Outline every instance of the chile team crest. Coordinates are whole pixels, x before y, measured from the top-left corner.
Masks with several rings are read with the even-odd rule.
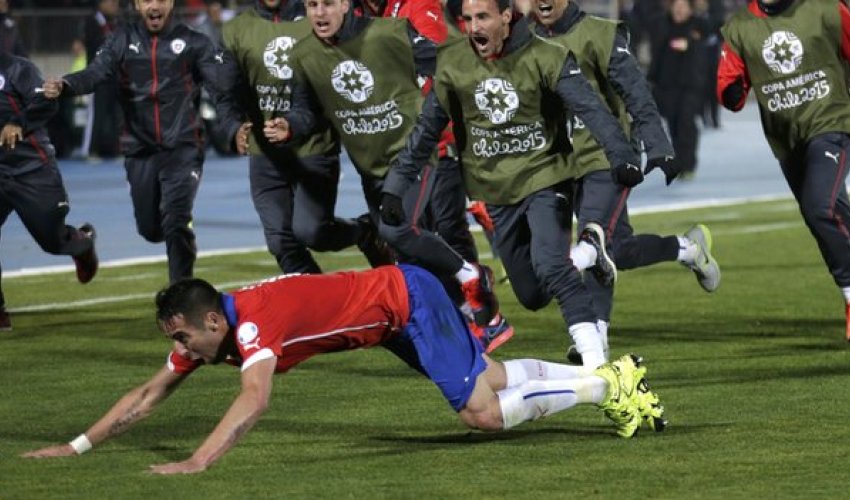
[[[332,85],[335,90],[346,99],[355,103],[362,103],[371,95],[374,89],[374,78],[370,70],[364,65],[358,61],[350,60],[345,60],[335,67],[331,75]]]
[[[796,71],[800,66],[802,62],[804,49],[802,43],[794,33],[787,31],[778,31],[772,33],[768,39],[763,43],[762,54],[764,61],[772,71],[783,74],[790,74]]]
[[[289,65],[290,52],[295,45],[297,41],[296,39],[288,36],[282,36],[276,38],[268,43],[264,49],[263,60],[265,66],[271,75],[278,79],[287,80],[291,79],[293,75],[292,69]]]
[[[498,125],[506,123],[513,118],[519,106],[519,98],[511,83],[505,80],[498,78],[489,78],[479,83],[475,91],[475,102],[479,110],[494,124]]]

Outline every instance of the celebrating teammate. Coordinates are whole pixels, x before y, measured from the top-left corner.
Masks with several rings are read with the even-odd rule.
[[[759,107],[764,133],[799,207],[804,220],[817,243],[829,271],[844,297],[846,318],[845,337],[850,340],[850,205],[845,185],[848,173],[847,155],[850,151],[850,96],[846,82],[846,65],[850,59],[850,13],[844,3],[834,0],[751,0],[747,6],[734,14],[721,29],[725,41],[717,76],[718,99],[726,107],[734,111],[742,109],[750,89],[754,90]]]
[[[203,125],[199,111],[200,83],[204,84],[214,96],[222,96],[216,87],[220,63],[211,41],[207,37],[172,19],[173,0],[134,0],[141,19],[113,31],[94,59],[84,70],[45,82],[44,93],[47,98],[58,98],[63,91],[78,95],[90,93],[102,82],[117,81],[121,85],[120,99],[129,136],[124,138],[125,167],[138,233],[152,243],[165,242],[170,282],[192,275],[197,252],[192,220],[192,210],[202,174],[204,154]],[[231,108],[219,107],[220,116],[230,116]],[[235,138],[238,121],[234,128],[225,132],[227,137]]]
[[[629,48],[627,34],[621,23],[586,15],[575,2],[568,0],[533,0],[531,4],[536,33],[575,51],[582,72],[626,131],[633,130],[635,138],[643,144],[648,158],[645,173],[660,167],[669,185],[678,175],[680,165],[672,160],[673,150],[646,80]],[[612,250],[613,259],[618,269],[632,269],[666,261],[679,261],[695,273],[701,286],[711,293],[719,287],[720,269],[711,253],[711,236],[705,225],[696,225],[683,236],[635,235],[629,221],[626,202],[631,190],[612,177],[610,167],[601,148],[578,118],[574,117],[569,130],[573,152],[566,159],[576,175],[575,191],[579,233],[590,223],[595,223],[605,230]],[[584,281],[593,295],[593,304],[599,316],[599,329],[606,340],[613,302],[613,289],[593,279]],[[596,247],[581,240],[571,251],[571,259],[580,271],[588,267],[596,261]],[[571,360],[578,361],[577,351],[570,349]]]
[[[237,133],[237,146],[242,153],[250,153],[249,174],[251,197],[263,227],[267,247],[284,273],[320,273],[321,269],[308,250],[335,251],[357,244],[373,266],[392,263],[392,254],[377,236],[377,229],[367,216],[356,221],[334,217],[340,171],[338,138],[325,121],[301,141],[279,147],[271,145],[262,133],[264,121],[291,106],[287,83],[293,78],[292,68],[287,62],[292,48],[300,40],[310,35],[311,27],[306,21],[296,22],[304,16],[304,6],[302,0],[257,0],[254,8],[246,10],[223,26],[226,64],[220,84],[240,103],[249,122]]]
[[[389,165],[401,149],[421,108],[422,94],[420,83],[433,74],[436,52],[434,43],[411,27],[406,20],[369,18],[351,15],[349,0],[307,0],[304,5],[315,35],[302,41],[295,47],[291,58],[295,75],[291,110],[270,121],[264,131],[271,141],[289,141],[311,131],[318,118],[325,117],[335,129],[358,171],[366,200],[373,219],[380,222],[380,233],[399,254],[400,259],[421,265],[441,278],[456,279],[461,285],[463,296],[476,325],[486,327],[498,315],[498,302],[492,288],[492,272],[484,266],[466,260],[451,248],[442,237],[427,229],[421,220],[434,185],[430,167],[416,182],[418,188],[410,190],[405,196],[382,192]],[[435,144],[428,156],[437,150]]]
[[[55,156],[55,151],[47,135],[46,124],[57,108],[56,102],[43,98],[43,78],[35,65],[26,59],[7,52],[6,35],[0,30],[0,96],[0,166],[0,227],[14,210],[35,240],[44,251],[57,255],[71,255],[75,263],[78,282],[87,283],[94,277],[99,265],[95,249],[95,230],[91,224],[83,224],[79,229],[66,225],[65,219],[70,209],[69,200]],[[0,289],[0,330],[12,330],[11,318],[5,307],[5,297]]]
[[[382,345],[435,383],[463,422],[470,428],[496,432],[582,404],[596,404],[616,423],[618,435],[628,438],[644,423],[661,431],[664,412],[656,394],[650,391],[644,377],[646,368],[636,364],[637,358],[627,355],[595,370],[528,359],[496,363],[483,353],[480,343],[470,334],[465,319],[434,276],[418,266],[385,266],[369,271],[314,275],[284,276],[261,282],[230,294],[220,292],[202,279],[181,280],[156,295],[158,325],[175,346],[165,365],[150,380],[125,394],[108,412],[72,442],[25,453],[25,457],[73,456],[117,435],[151,413],[191,373],[202,365],[226,362],[241,367],[242,390],[213,431],[188,460],[150,467],[153,472],[165,474],[202,472],[227,451],[258,421],[270,401],[274,372],[285,372],[313,355]]]
[[[461,11],[468,37],[441,47],[433,87],[423,107],[423,111],[403,151],[398,155],[383,190],[398,196],[406,192],[430,154],[441,130],[451,118],[454,123],[464,174],[469,198],[484,201],[495,226],[495,246],[520,303],[534,311],[557,299],[570,334],[587,366],[597,366],[607,359],[591,298],[579,273],[569,259],[575,174],[565,160],[570,148],[562,126],[565,112],[577,114],[602,145],[613,171],[622,184],[634,185],[643,179],[637,156],[619,125],[583,77],[574,56],[567,49],[532,35],[525,18],[515,20],[508,0],[464,0]],[[615,269],[605,250],[603,228],[589,223],[584,238],[597,246],[595,269],[612,285]]]

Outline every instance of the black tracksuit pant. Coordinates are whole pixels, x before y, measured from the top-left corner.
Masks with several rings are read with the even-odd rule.
[[[144,239],[153,243],[165,242],[168,261],[169,279],[171,283],[192,276],[197,251],[194,232],[192,226],[193,218],[192,213],[194,202],[201,179],[204,153],[193,145],[182,145],[175,149],[159,151],[141,156],[128,156],[125,160],[125,168],[130,190],[137,230]]]
[[[70,209],[67,195],[60,172],[54,163],[49,163],[42,168],[18,175],[11,175],[0,170],[0,226],[3,225],[12,211],[16,212],[24,225],[42,249],[50,254],[76,256],[88,252],[94,242],[88,238],[74,238],[78,230],[65,224],[65,219]],[[0,290],[0,307],[6,303]]]
[[[355,244],[360,236],[360,228],[352,221],[334,217],[340,172],[339,157],[335,155],[315,155],[299,159],[293,155],[285,161],[278,159],[274,161],[263,155],[253,155],[250,160],[249,172],[251,196],[263,227],[266,243],[270,253],[274,256],[281,270],[286,273],[321,273],[320,269],[307,248],[318,251],[337,251]]]

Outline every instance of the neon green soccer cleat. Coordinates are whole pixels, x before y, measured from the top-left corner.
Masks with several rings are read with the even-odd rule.
[[[646,369],[643,365],[643,361],[641,357],[633,354],[628,354],[621,357],[618,361],[626,364],[631,363],[637,369],[641,369],[643,374],[642,378],[638,382],[637,388],[638,406],[641,417],[646,426],[656,432],[663,432],[667,425],[667,421],[664,418],[664,408],[657,393],[651,390],[649,385],[645,377]]]
[[[608,391],[605,398],[599,405],[607,417],[617,425],[617,434],[624,438],[631,438],[638,430],[641,423],[641,416],[639,406],[638,385],[642,378],[646,368],[638,368],[628,355],[613,362],[604,364],[595,370],[594,374],[608,381]],[[627,362],[624,358],[628,358]]]

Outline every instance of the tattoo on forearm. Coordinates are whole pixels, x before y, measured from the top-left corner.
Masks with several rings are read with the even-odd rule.
[[[147,393],[146,389],[132,403],[125,413],[114,421],[110,426],[108,432],[107,437],[113,437],[122,433],[140,417],[141,413],[139,407],[142,403]]]
[[[250,426],[250,422],[243,422],[234,428],[228,437],[227,444],[231,446],[243,436]]]

